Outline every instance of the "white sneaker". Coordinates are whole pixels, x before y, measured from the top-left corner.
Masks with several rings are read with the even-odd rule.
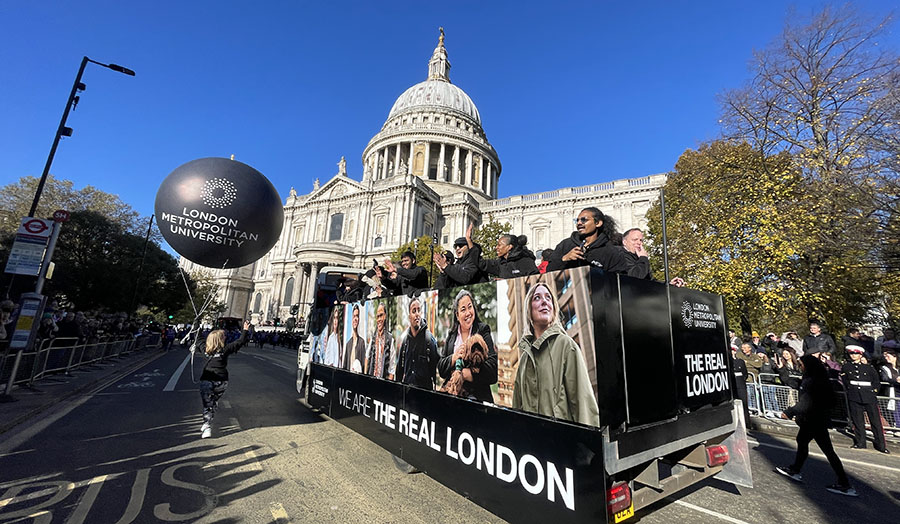
[[[211,427],[211,423],[207,421],[202,424],[200,430],[201,428],[201,433],[206,431],[210,429]]]
[[[201,437],[203,439],[212,437],[211,436],[211,429],[210,427],[206,427],[206,428],[202,430]]]

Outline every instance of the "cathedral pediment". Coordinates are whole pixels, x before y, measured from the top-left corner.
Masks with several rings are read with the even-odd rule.
[[[328,182],[312,192],[306,202],[311,203],[328,200],[333,200],[349,195],[351,196],[366,191],[366,187],[356,181],[340,175],[337,175]]]

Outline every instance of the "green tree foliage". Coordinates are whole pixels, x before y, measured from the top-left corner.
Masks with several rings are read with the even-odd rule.
[[[799,178],[787,153],[766,159],[745,143],[714,142],[695,151],[689,150],[682,155],[665,184],[668,251],[671,275],[682,276],[689,286],[724,295],[731,319],[739,318],[743,331],[749,332],[752,324],[765,314],[775,314],[783,308],[785,299],[781,289],[772,279],[772,275],[783,273],[796,252],[785,234],[794,215],[785,215],[780,208],[781,202],[791,202],[799,193]],[[653,260],[662,260],[661,217],[659,205],[655,204],[648,213],[648,236]]]
[[[768,157],[789,152],[802,180],[802,191],[791,209],[805,218],[804,234],[794,238],[797,255],[782,282],[797,295],[796,304],[808,317],[826,318],[832,329],[863,319],[864,311],[879,304],[873,293],[896,293],[898,286],[892,285],[897,268],[894,256],[898,191],[898,155],[900,140],[898,101],[900,64],[898,55],[881,45],[891,20],[871,21],[860,16],[850,4],[840,9],[826,8],[807,23],[788,22],[781,38],[755,56],[752,78],[745,86],[723,94],[723,124],[726,138],[748,142],[751,148]],[[888,303],[898,299],[886,297]]]
[[[510,233],[512,226],[510,224],[497,221],[492,214],[488,214],[487,221],[473,232],[473,241],[482,246],[482,257],[489,259],[497,258],[495,248],[501,236]]]
[[[433,286],[438,275],[439,271],[433,266],[432,257],[432,246],[433,240],[429,235],[424,235],[404,244],[403,244],[391,254],[391,260],[398,266],[402,254],[407,251],[412,251],[416,256],[417,265],[424,267],[427,270],[431,270],[429,284]],[[445,249],[439,244],[435,244],[433,253],[441,253]]]
[[[146,254],[144,254],[145,238],[124,231],[120,225],[93,210],[72,213],[70,221],[64,224],[60,232],[53,259],[56,266],[53,278],[46,283],[45,292],[48,296],[63,295],[79,310],[132,311],[134,306],[143,305],[152,313],[177,310],[183,303],[185,292],[175,259],[153,242],[146,243]],[[142,256],[145,264],[137,277]]]
[[[227,307],[220,299],[220,286],[216,283],[212,273],[208,271],[193,271],[187,278],[193,300],[193,306],[190,298],[186,296],[183,283],[181,283],[182,295],[181,307],[173,313],[172,323],[192,323],[195,319],[194,306],[198,311],[205,306],[200,321],[207,323],[213,323]]]
[[[92,211],[106,217],[119,226],[123,231],[145,236],[148,222],[146,218],[142,219],[139,214],[117,196],[102,191],[92,186],[87,186],[76,190],[72,181],[56,179],[53,175],[48,175],[35,216],[48,219],[56,209],[62,209],[70,212],[85,211]],[[39,180],[31,176],[24,176],[16,182],[0,187],[0,232],[4,233],[13,232],[17,229],[21,218],[28,215]],[[155,232],[154,240],[159,241],[159,234]]]

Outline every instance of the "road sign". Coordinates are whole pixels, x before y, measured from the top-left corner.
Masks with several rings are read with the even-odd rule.
[[[39,274],[44,255],[52,229],[52,221],[28,217],[22,218],[14,240],[5,270],[6,273],[34,276]]]
[[[51,234],[52,221],[30,217],[21,218],[20,226],[17,231],[17,235],[25,235],[43,238],[49,238]]]
[[[65,210],[56,210],[53,214],[53,219],[54,221],[63,223],[68,221],[70,217],[70,213]]]

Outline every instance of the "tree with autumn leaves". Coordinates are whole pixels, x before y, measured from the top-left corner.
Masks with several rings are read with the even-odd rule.
[[[848,7],[824,10],[804,25],[787,24],[781,39],[754,57],[753,76],[744,86],[723,94],[723,139],[683,153],[665,185],[670,273],[684,276],[691,286],[724,294],[731,319],[739,319],[742,331],[796,327],[812,319],[823,320],[832,331],[869,320],[881,307],[896,319],[900,284],[897,279],[898,187],[898,94],[900,90],[900,62],[897,55],[877,46],[890,20],[868,21]],[[655,206],[648,215],[650,237],[657,252],[661,249],[660,209]]]

